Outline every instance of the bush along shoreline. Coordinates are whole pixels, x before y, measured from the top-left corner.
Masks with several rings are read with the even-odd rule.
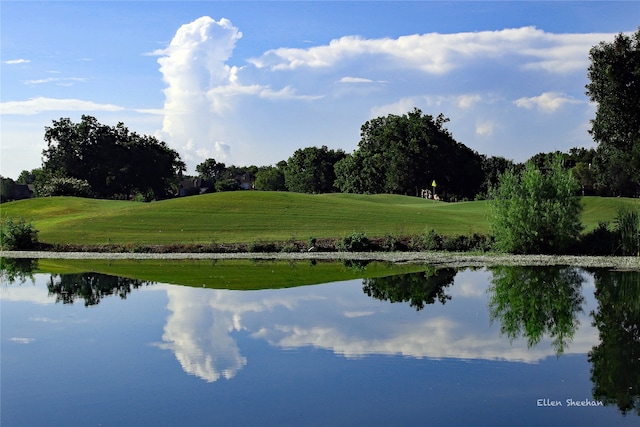
[[[317,252],[342,253],[347,252],[446,252],[469,253],[501,253],[495,249],[495,237],[488,235],[475,233],[470,235],[440,235],[432,229],[420,235],[390,235],[379,237],[368,237],[365,233],[355,232],[340,238],[310,238],[306,240],[291,238],[285,241],[277,241],[259,240],[242,243],[182,243],[155,245],[128,243],[124,244],[85,245],[81,244],[50,244],[31,240],[27,245],[11,246],[3,242],[2,251],[27,251],[60,252],[131,253],[167,254],[176,253],[218,253],[223,254],[246,253],[294,253]],[[581,236],[560,255],[597,256],[638,256],[638,248],[632,239],[621,234],[614,225],[601,223],[599,227]],[[24,232],[37,237],[37,229],[35,234],[28,229]]]

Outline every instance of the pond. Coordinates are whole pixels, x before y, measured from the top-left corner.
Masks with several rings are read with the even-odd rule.
[[[69,275],[70,267],[50,264],[45,267],[30,273],[4,272],[1,290],[1,426],[176,425],[264,426],[393,425],[576,425],[587,426],[638,425],[640,405],[640,273],[567,267],[502,267],[458,269],[418,265],[392,268],[373,264],[254,263],[242,266],[242,280],[252,285],[245,291],[229,273],[229,262],[207,263],[201,272],[212,280],[193,286],[145,280],[154,268],[139,262],[139,275],[118,276],[91,272],[86,265]],[[306,271],[340,270],[344,280],[315,284]],[[299,277],[299,286],[278,287],[267,272]],[[133,268],[113,265],[113,270],[133,272]]]

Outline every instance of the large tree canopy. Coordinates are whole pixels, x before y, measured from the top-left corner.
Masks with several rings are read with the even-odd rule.
[[[640,27],[637,32],[630,36],[618,34],[612,43],[602,42],[591,49],[588,76],[590,83],[586,85],[586,93],[592,102],[598,103],[595,117],[591,122],[590,133],[599,145],[596,157],[594,161],[599,185],[604,187],[615,194],[632,195],[640,192]]]
[[[211,181],[214,185],[216,182],[225,178],[226,167],[225,163],[218,162],[212,158],[207,158],[204,162],[197,165],[196,170],[201,178]]]
[[[284,170],[285,185],[289,191],[305,193],[325,193],[334,191],[334,184],[335,178],[334,165],[340,160],[344,158],[345,154],[342,150],[335,151],[325,146],[319,147],[310,147],[296,150],[286,163]]]
[[[477,192],[483,180],[482,159],[480,155],[454,139],[444,125],[449,120],[440,114],[436,119],[429,115],[424,115],[421,110],[416,109],[402,116],[392,115],[376,118],[366,122],[361,129],[361,138],[357,150],[336,165],[336,184],[343,192],[366,193],[390,193],[412,195],[419,195],[421,189],[430,189],[434,180],[437,185],[437,192],[460,197],[473,197]]]
[[[287,162],[281,161],[282,167],[278,166],[269,166],[260,168],[257,172],[254,186],[256,190],[267,191],[286,191],[286,187],[284,173],[284,168]]]
[[[148,198],[162,198],[168,196],[178,174],[186,169],[178,153],[154,137],[131,132],[121,123],[114,127],[100,124],[95,117],[83,115],[80,123],[73,123],[68,117],[53,121],[53,125],[45,128],[45,140],[49,146],[43,151],[43,169],[52,176],[64,176],[86,181],[90,186],[95,196],[103,198],[127,197],[135,193],[141,194]]]

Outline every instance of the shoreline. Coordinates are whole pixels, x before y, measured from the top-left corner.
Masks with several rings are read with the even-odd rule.
[[[261,253],[253,252],[231,253],[131,253],[127,252],[113,253],[91,252],[57,252],[35,251],[0,251],[0,257],[22,259],[26,258],[39,259],[69,259],[150,260],[229,260],[240,259],[302,261],[306,260],[339,261],[377,261],[397,263],[422,263],[447,266],[462,267],[475,267],[504,265],[521,266],[531,266],[562,265],[580,267],[610,268],[640,270],[640,257],[586,256],[558,255],[522,255],[500,254],[479,254],[431,252],[327,252]]]

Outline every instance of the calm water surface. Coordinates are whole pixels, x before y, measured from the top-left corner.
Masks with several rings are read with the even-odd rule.
[[[419,425],[572,425],[589,426],[638,425],[640,277],[637,272],[586,271],[581,269],[504,268],[472,270],[430,269],[421,273],[274,290],[230,291],[151,283],[100,275],[66,276],[37,274],[23,283],[3,278],[1,293],[1,426],[148,426]],[[572,401],[596,406],[571,406]]]

